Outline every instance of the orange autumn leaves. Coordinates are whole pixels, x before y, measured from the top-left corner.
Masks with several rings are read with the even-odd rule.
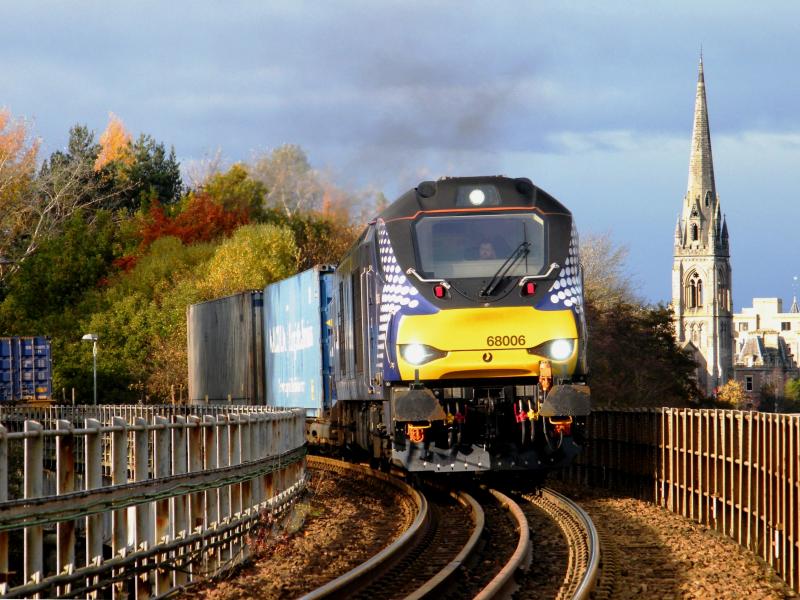
[[[130,165],[133,161],[133,155],[131,149],[132,137],[125,127],[121,119],[112,113],[109,113],[109,122],[105,130],[101,135],[99,140],[100,146],[100,151],[95,161],[94,167],[95,171],[99,171],[108,165],[115,162],[126,165]]]

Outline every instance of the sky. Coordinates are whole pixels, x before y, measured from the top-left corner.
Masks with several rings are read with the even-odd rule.
[[[227,162],[244,161],[287,142],[302,145],[313,165],[348,189],[382,189],[391,200],[423,180],[448,175],[504,175],[529,178],[571,208],[582,234],[606,234],[629,251],[627,267],[641,297],[650,303],[670,301],[674,226],[686,191],[698,61],[702,47],[717,190],[730,232],[734,306],[737,312],[755,297],[782,297],[787,311],[800,274],[800,68],[800,2],[752,3],[677,1],[664,3],[536,1],[341,1],[337,2],[141,1],[134,2],[6,3],[3,9],[6,26],[0,40],[0,106],[27,120],[47,153],[65,146],[70,126],[81,122],[100,134],[114,112],[135,136],[144,132],[173,147],[185,168],[219,152]]]

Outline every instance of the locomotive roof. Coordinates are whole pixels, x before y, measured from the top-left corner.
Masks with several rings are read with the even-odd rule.
[[[570,211],[556,199],[526,178],[512,178],[501,176],[477,176],[473,177],[454,177],[442,178],[437,181],[423,181],[415,188],[405,193],[380,213],[377,218],[388,220],[412,216],[421,211],[444,210],[450,209],[459,210],[466,208],[476,210],[483,208],[522,207],[534,207],[546,213],[556,213],[571,215]],[[483,206],[464,204],[464,192],[479,187],[490,192],[493,188],[498,192],[494,204]]]

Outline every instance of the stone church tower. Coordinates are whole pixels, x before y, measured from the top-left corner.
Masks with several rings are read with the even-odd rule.
[[[672,301],[677,339],[681,345],[691,350],[698,362],[698,384],[702,392],[711,395],[714,389],[733,377],[732,285],[727,224],[721,212],[715,186],[702,57],[699,67],[689,168],[688,188],[674,234],[674,258],[672,280]]]

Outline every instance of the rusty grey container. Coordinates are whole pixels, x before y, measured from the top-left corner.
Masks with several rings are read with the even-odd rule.
[[[263,291],[249,291],[230,296],[192,305],[187,308],[188,383],[189,403],[194,404],[265,404],[263,324]]]

